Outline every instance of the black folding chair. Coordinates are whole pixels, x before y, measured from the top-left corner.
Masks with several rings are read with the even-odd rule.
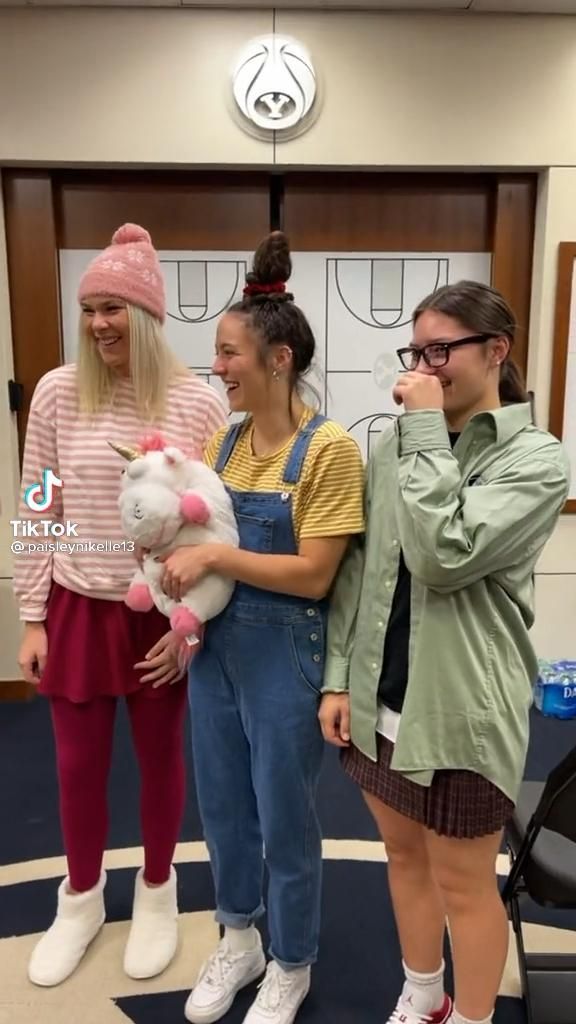
[[[559,909],[576,909],[576,746],[552,771],[545,783],[523,782],[515,812],[506,830],[506,840],[511,862],[510,873],[502,893],[503,900],[509,908],[516,939],[523,994],[529,1024],[576,1024],[576,955],[536,953],[526,953],[523,940],[519,896],[526,894],[539,905]]]

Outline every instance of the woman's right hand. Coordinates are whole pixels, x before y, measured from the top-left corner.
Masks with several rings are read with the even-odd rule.
[[[38,685],[46,664],[48,647],[47,633],[43,622],[30,622],[25,625],[24,633],[19,652],[18,663],[25,680],[34,685]]]
[[[322,696],[319,711],[319,718],[323,736],[326,741],[338,747],[350,747],[350,702],[348,693],[327,693]]]

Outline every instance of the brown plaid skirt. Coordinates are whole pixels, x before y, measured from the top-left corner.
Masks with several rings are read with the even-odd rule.
[[[514,805],[504,793],[479,774],[466,770],[439,770],[435,772],[431,787],[426,787],[413,782],[389,767],[395,745],[386,738],[378,734],[378,762],[373,762],[353,746],[342,751],[342,763],[346,772],[365,792],[369,793],[397,812],[418,822],[438,834],[455,838],[475,838],[498,832],[512,815]]]

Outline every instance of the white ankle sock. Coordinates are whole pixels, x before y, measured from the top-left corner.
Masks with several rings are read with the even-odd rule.
[[[287,975],[294,977],[302,976],[303,977],[311,971],[310,965],[303,965],[289,966],[281,965],[276,962],[277,966],[281,970]]]
[[[425,974],[414,972],[403,962],[406,979],[402,993],[402,1000],[414,1008],[415,1012],[422,1015],[429,1014],[441,1008],[444,998],[444,973],[445,965],[443,960],[438,970],[430,974]]]
[[[231,953],[236,954],[251,951],[256,947],[257,943],[258,934],[254,924],[244,929],[226,927],[225,930],[224,938]]]
[[[488,1017],[481,1020],[472,1020],[463,1016],[454,1008],[452,1013],[447,1023],[448,1024],[492,1024],[492,1014]]]

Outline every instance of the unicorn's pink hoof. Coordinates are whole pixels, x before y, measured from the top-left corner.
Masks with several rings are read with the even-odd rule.
[[[145,612],[149,611],[154,607],[154,603],[151,592],[147,584],[143,583],[135,583],[130,586],[125,599],[125,603],[131,610],[139,612]]]
[[[183,638],[189,636],[198,634],[201,627],[200,620],[189,609],[184,606],[179,606],[170,614],[170,625],[175,634]]]

